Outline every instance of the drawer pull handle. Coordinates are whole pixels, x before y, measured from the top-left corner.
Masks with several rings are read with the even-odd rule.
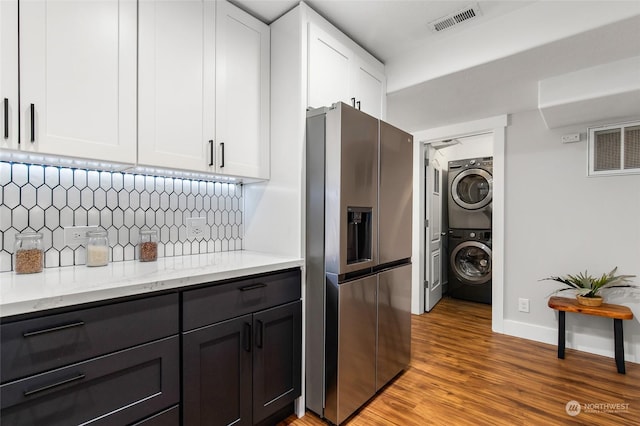
[[[23,337],[29,337],[48,333],[62,330],[75,327],[82,326],[86,323],[83,321],[79,321],[73,323],[62,325],[41,330],[31,331],[23,333]]]
[[[257,283],[259,284],[255,284],[242,287],[239,288],[240,291],[248,291],[261,288],[268,286],[267,285],[263,283]]]
[[[85,378],[85,374],[81,373],[73,377],[48,385],[43,386],[32,390],[28,390],[23,393],[25,397],[38,393],[66,384],[83,379]]]
[[[251,345],[252,327],[250,323],[244,323],[244,327],[243,344],[244,350],[248,352],[251,352]]]
[[[264,325],[263,321],[259,320],[256,320],[258,324],[258,333],[256,337],[256,346],[257,348],[261,348],[263,347],[264,333]]]
[[[30,129],[31,133],[30,140],[32,143],[35,142],[35,106],[32,102],[32,104],[30,104],[30,119],[31,117],[30,125]]]
[[[8,139],[9,137],[9,100],[8,98],[4,98],[4,139]]]

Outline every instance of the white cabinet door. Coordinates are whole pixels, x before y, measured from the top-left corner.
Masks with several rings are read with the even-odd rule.
[[[309,27],[308,94],[308,106],[315,108],[326,106],[341,101],[351,105],[350,81],[353,51],[310,22]]]
[[[352,72],[352,92],[358,103],[360,110],[377,118],[384,118],[384,110],[383,112],[385,93],[385,74],[358,57],[354,57]]]
[[[138,163],[142,165],[201,171],[213,171],[212,149],[215,130],[215,0],[155,0],[139,2],[139,46],[138,51],[139,63],[138,97]]]
[[[136,157],[136,74],[137,4],[136,0],[114,0],[92,1],[77,0],[59,1],[32,0],[20,2],[20,69],[21,149],[50,154],[65,155],[109,161],[133,163]]]
[[[216,22],[216,142],[217,149],[216,162],[218,172],[228,175],[258,178],[269,178],[269,148],[270,34],[269,27],[231,4],[222,1],[217,3]]]
[[[18,114],[19,110],[18,102],[18,0],[0,0],[0,112],[0,147],[6,149],[18,149]]]

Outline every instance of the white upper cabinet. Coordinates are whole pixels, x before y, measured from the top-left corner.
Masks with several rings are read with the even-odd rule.
[[[351,50],[313,24],[309,24],[308,94],[308,106],[315,108],[327,106],[339,101],[351,104],[350,93],[351,67],[354,59]]]
[[[18,149],[18,24],[18,0],[0,0],[0,108],[1,112],[0,119],[1,124],[0,133],[0,147],[7,149]]]
[[[213,141],[215,134],[215,0],[159,0],[155,1],[143,1],[139,3],[139,77],[138,87],[139,99],[138,122],[138,161],[139,165],[164,167],[206,172],[213,171]]]
[[[328,106],[336,102],[341,101],[351,105],[377,118],[384,118],[385,114],[386,85],[383,65],[368,55],[351,40],[348,44],[339,40],[347,37],[334,28],[330,28],[331,32],[323,30],[319,25],[309,22],[308,27],[308,91],[307,98],[309,107],[317,107]]]
[[[270,31],[267,25],[227,2],[217,2],[216,31],[216,162],[217,172],[229,175],[265,179],[269,178],[270,151],[269,136],[270,54]]]
[[[114,0],[92,1],[79,0],[57,1],[34,0],[20,2],[20,106],[21,150],[118,162],[133,163],[136,158],[136,84],[137,2],[133,0]]]
[[[269,179],[269,27],[228,2],[209,0],[159,0],[140,2],[139,16],[139,114],[138,164],[143,165],[214,173],[245,178]]]

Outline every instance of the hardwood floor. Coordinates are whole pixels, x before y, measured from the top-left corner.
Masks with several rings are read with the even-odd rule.
[[[564,360],[557,359],[557,347],[491,332],[491,306],[445,298],[430,313],[412,317],[412,360],[409,368],[385,388],[347,422],[348,426],[395,425],[553,425],[576,424],[603,425],[640,425],[640,364],[626,362],[626,375],[618,374],[613,359],[568,349]],[[324,425],[323,421],[311,412],[302,418],[289,417],[279,425],[307,426]],[[574,417],[567,415],[566,406],[573,399],[582,405],[580,413]],[[619,404],[617,412],[595,404]]]

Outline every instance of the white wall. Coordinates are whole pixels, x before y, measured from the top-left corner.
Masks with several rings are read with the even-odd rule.
[[[513,115],[506,131],[505,218],[505,268],[504,305],[505,333],[555,344],[557,340],[557,314],[547,306],[548,295],[559,286],[550,281],[538,282],[544,277],[588,270],[596,275],[608,272],[615,266],[619,266],[619,273],[640,275],[640,175],[604,177],[586,177],[587,161],[586,125],[574,126],[551,130],[547,130],[538,110]],[[612,320],[581,315],[569,314],[567,318],[567,346],[594,353],[613,356],[613,327]],[[631,298],[619,296],[607,300],[629,306],[634,311],[635,319],[624,322],[625,351],[627,360],[640,362],[640,292]],[[562,134],[582,132],[583,142],[563,145],[559,140]],[[517,312],[518,298],[530,298],[530,313]],[[640,285],[640,278],[635,278],[635,284]]]

